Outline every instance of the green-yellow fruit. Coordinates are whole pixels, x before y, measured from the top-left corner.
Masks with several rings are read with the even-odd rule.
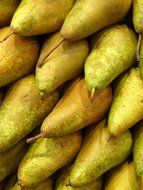
[[[22,0],[22,1],[15,13],[12,19],[11,23],[11,27],[14,32],[24,36],[37,35],[48,33],[56,31],[60,29],[65,18],[73,6],[75,2],[75,0],[53,0],[55,1],[47,0],[27,0]]]
[[[95,93],[93,97],[91,98],[86,85],[84,79],[78,79],[74,82],[73,82],[63,97],[59,102],[51,113],[44,121],[41,128],[41,132],[43,136],[50,137],[57,137],[72,133],[81,129],[82,128],[87,126],[102,119],[110,107],[112,100],[112,91],[110,87],[105,88],[103,91]]]
[[[118,135],[135,125],[136,123],[142,119],[143,119],[143,81],[140,75],[140,71],[139,68],[135,68],[137,69],[131,69],[125,76],[125,80],[124,78],[120,81],[119,86],[121,87],[117,88],[117,92],[115,92],[115,97],[112,104],[111,109],[109,113],[108,124],[108,128],[111,134],[114,136]]]
[[[110,0],[77,0],[73,8],[68,15],[65,20],[61,30],[61,33],[64,38],[64,39],[73,40],[81,39],[90,35],[101,29],[113,24],[116,23],[124,18],[128,11],[131,5],[132,0],[120,0],[116,1]]]
[[[119,169],[115,170],[113,170],[113,172],[107,181],[106,181],[104,190],[141,190],[141,182],[139,178],[137,176],[135,170],[134,163],[132,162],[130,163],[126,163],[122,165]]]
[[[40,92],[36,86],[35,78],[32,74],[20,80],[15,84],[14,84],[8,92],[4,100],[0,109],[0,152],[6,151],[34,129],[34,128],[39,126],[42,122],[45,117],[49,114],[58,101],[59,95],[58,91],[54,91],[53,93],[42,96],[41,97]]]
[[[133,0],[133,21],[135,29],[137,33],[142,33],[143,31],[143,0]]]
[[[19,182],[22,186],[27,187],[31,187],[35,185],[40,182],[44,181],[56,171],[69,163],[73,160],[79,151],[82,141],[82,137],[80,132],[79,132],[60,138],[54,138],[56,139],[50,138],[41,138],[39,139],[31,145],[26,155],[21,163],[19,168],[18,175]]]
[[[92,182],[107,171],[120,163],[126,159],[130,153],[132,145],[132,137],[130,132],[128,131],[124,133],[118,137],[114,138],[110,137],[110,134],[107,127],[106,126],[106,120],[104,120],[99,124],[97,126],[93,124],[93,128],[92,128],[88,131],[87,136],[79,154],[74,164],[70,174],[69,180],[69,184],[73,187],[81,187],[87,184]]]
[[[82,40],[74,42],[70,42],[65,40],[46,58],[42,67],[37,66],[36,78],[37,80],[37,85],[40,90],[46,92],[51,92],[66,81],[71,79],[75,77],[80,73],[81,73],[84,67],[84,63],[86,58],[88,54],[88,44],[86,40]],[[49,54],[49,53],[58,43],[62,39],[61,35],[58,31],[57,33],[53,34],[46,40],[41,52],[38,64],[41,63],[45,56]],[[62,67],[62,72],[61,70]]]
[[[10,36],[4,41],[0,43],[0,87],[1,87],[15,81],[28,74],[31,73],[32,70],[36,64],[37,58],[38,60],[39,47],[37,41],[33,38],[29,37],[29,38],[20,36],[15,34],[13,34]],[[0,29],[0,41],[2,41],[11,31],[9,27],[5,27],[5,28]]]
[[[103,89],[108,85],[120,74],[128,68],[135,62],[136,56],[136,51],[137,41],[135,33],[129,28],[125,25],[116,25],[114,26],[113,26],[103,30],[94,36],[92,40],[95,41],[92,45],[93,45],[92,51],[88,57],[85,64],[85,78],[89,91],[96,90],[94,91],[99,91]]]
[[[143,39],[141,42],[140,53],[140,55],[141,59],[139,63],[141,75],[143,78]]]

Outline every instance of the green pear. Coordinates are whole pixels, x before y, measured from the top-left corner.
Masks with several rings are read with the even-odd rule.
[[[5,151],[11,147],[19,141],[36,127],[37,127],[42,123],[44,119],[50,112],[56,104],[58,100],[59,96],[59,92],[58,91],[54,91],[53,93],[42,96],[41,97],[39,89],[36,86],[35,78],[33,75],[29,75],[15,83],[10,89],[6,95],[0,108],[0,152],[1,152]]]
[[[61,34],[58,32],[54,34],[53,34],[49,37],[48,37],[43,46],[40,56],[37,66],[36,76],[37,84],[38,88],[42,91],[46,92],[50,92],[54,90],[59,86],[68,80],[69,80],[75,77],[80,73],[81,73],[84,67],[84,63],[86,58],[88,55],[88,44],[86,40],[82,40],[74,42],[70,42],[65,40],[50,54],[49,53],[53,47],[57,43],[55,42],[59,42],[62,38]],[[41,68],[38,64],[41,63],[44,58],[46,54],[49,54],[45,60],[43,65]],[[62,67],[62,71],[61,73],[61,69]]]
[[[108,123],[108,128],[112,136],[116,136],[120,134],[133,126],[139,121],[143,118],[143,81],[140,75],[140,71],[139,68],[133,68],[126,74],[120,82],[119,85],[119,89],[117,86],[117,90],[115,93],[115,97],[112,104],[109,114]]]
[[[93,97],[91,98],[86,85],[84,79],[77,79],[77,80],[73,82],[67,90],[65,94],[62,98],[58,103],[54,109],[48,116],[44,121],[41,128],[41,133],[43,137],[59,137],[68,134],[70,134],[97,121],[101,120],[109,109],[112,101],[112,91],[110,87],[105,88],[103,91],[95,93]]]
[[[22,1],[15,13],[12,19],[11,23],[11,27],[14,32],[19,34],[23,36],[30,36],[44,34],[56,31],[60,29],[64,20],[69,12],[73,6],[75,2],[75,0],[53,0],[55,1],[47,0],[36,0],[38,1],[32,0],[22,0]]]
[[[79,151],[82,141],[82,139],[81,132],[79,132],[59,138],[54,138],[56,139],[50,138],[41,138],[34,142],[30,147],[27,153],[21,163],[18,171],[18,175],[19,183],[24,187],[32,187],[38,183],[44,181],[56,171],[62,167],[70,163],[75,157]]]
[[[128,131],[115,138],[110,137],[110,134],[107,127],[106,126],[106,120],[101,121],[98,125],[93,125],[93,127],[87,132],[87,136],[79,154],[74,164],[69,177],[69,184],[73,187],[81,187],[90,183],[94,181],[108,170],[112,168],[120,163],[126,159],[130,153],[132,145],[132,137],[130,132]]]
[[[0,27],[5,26],[9,24],[12,17],[14,13],[20,2],[20,0],[1,0],[0,3]]]
[[[110,0],[103,1],[99,0],[77,0],[74,6],[66,18],[62,27],[61,32],[62,35],[64,39],[71,40],[75,40],[83,38],[88,36],[94,33],[99,30],[115,23],[116,23],[124,18],[128,11],[131,5],[132,0],[120,0],[116,1]]]
[[[139,62],[140,70],[142,78],[143,76],[143,39],[141,42],[140,52],[140,56],[141,58]]]
[[[135,29],[137,33],[142,33],[143,31],[143,21],[142,23],[143,17],[143,10],[142,12],[143,8],[143,0],[133,0],[133,22]]]
[[[111,175],[107,181],[106,181],[105,185],[104,190],[141,190],[141,182],[136,173],[135,169],[134,164],[133,162],[129,163],[128,164],[127,162],[123,164],[119,169],[115,170],[113,170]]]
[[[9,150],[2,153],[0,153],[0,182],[8,176],[16,171],[20,162],[22,159],[26,151],[26,139],[23,139],[23,140],[19,142],[15,145]]]
[[[68,167],[70,168],[66,168],[64,172],[60,173],[60,175],[57,181],[55,190],[101,190],[102,188],[102,184],[103,182],[102,177],[100,177],[90,184],[89,184],[86,186],[85,186],[78,188],[72,188],[72,187],[68,185],[69,181],[69,177],[71,170],[72,167]]]
[[[39,50],[39,46],[37,42],[34,38],[29,37],[22,37],[18,35],[14,34],[11,34],[6,40],[2,40],[11,32],[11,29],[9,27],[5,27],[5,28],[0,29],[0,41],[2,41],[0,44],[0,87],[1,87],[15,81],[28,74],[31,73],[31,72],[35,66],[38,59]]]
[[[93,46],[92,50],[85,63],[85,78],[89,91],[99,91],[103,89],[107,86],[120,74],[127,69],[132,66],[136,59],[136,51],[137,41],[135,33],[129,28],[125,25],[116,25],[114,26],[113,26],[103,30],[94,36],[92,40],[93,42]]]

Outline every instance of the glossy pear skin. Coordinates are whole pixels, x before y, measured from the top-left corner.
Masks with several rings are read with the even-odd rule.
[[[98,93],[95,93],[95,94],[92,100],[91,98],[86,85],[84,79],[77,79],[77,80],[73,82],[66,92],[62,99],[59,102],[54,109],[44,121],[41,128],[41,132],[43,136],[50,137],[57,137],[72,133],[81,129],[82,128],[102,119],[110,107],[112,100],[112,91],[110,87],[105,88],[104,90]]]
[[[54,91],[53,93],[42,96],[41,97],[40,92],[36,86],[35,78],[32,74],[20,80],[11,87],[11,88],[6,95],[1,107],[0,108],[0,132],[1,130],[0,137],[0,152],[6,151],[34,129],[34,128],[39,126],[47,115],[48,115],[53,108],[56,104],[58,100],[59,96],[59,92],[58,91]]]
[[[40,182],[44,181],[56,171],[69,163],[73,160],[79,151],[82,141],[82,137],[80,132],[78,132],[71,135],[68,135],[61,138],[54,138],[56,139],[50,138],[41,138],[39,139],[31,145],[27,153],[21,163],[19,169],[18,174],[18,178],[21,185],[25,187],[31,187],[35,185]]]
[[[143,118],[143,81],[140,75],[140,69],[138,68],[132,68],[125,76],[125,80],[124,78],[120,81],[119,86],[119,90],[117,86],[117,92],[115,92],[115,97],[112,104],[109,114],[108,121],[108,128],[110,132],[113,136],[116,136],[120,134],[133,126],[139,121]]]
[[[36,80],[37,78],[37,85],[40,90],[46,92],[50,92],[54,90],[59,86],[68,80],[69,80],[75,77],[83,71],[84,65],[85,60],[88,55],[88,44],[86,40],[82,40],[74,42],[71,42],[64,40],[47,58],[44,63],[45,64],[41,67],[40,68],[37,64]],[[56,42],[58,43],[62,38],[61,34],[58,32],[49,37],[45,42],[42,49],[38,63],[39,62],[41,62],[44,56],[50,52],[54,47],[54,45],[57,46]]]
[[[128,11],[131,5],[132,0],[125,0],[127,1],[121,0],[116,1],[108,0],[81,0],[77,0],[73,8],[68,15],[65,20],[61,30],[61,33],[64,38],[64,39],[71,40],[75,40],[83,38],[88,36],[98,31],[99,30],[104,28],[115,23],[116,23],[124,18]]]
[[[56,0],[52,1],[38,0],[37,1],[33,0],[22,0],[12,19],[11,23],[11,27],[14,32],[19,34],[23,36],[30,36],[44,34],[56,31],[61,28],[63,22],[68,13],[71,9],[73,6],[75,2],[75,0]]]
[[[143,0],[133,0],[133,21],[135,29],[137,33],[142,33],[143,31]]]
[[[81,187],[87,184],[92,182],[107,171],[120,163],[126,159],[130,153],[132,145],[132,137],[130,132],[128,131],[124,133],[118,137],[114,138],[111,138],[110,134],[106,126],[106,120],[104,120],[98,125],[93,125],[93,128],[88,131],[87,136],[79,154],[78,155],[76,160],[71,171],[69,179],[69,182],[72,187]]]
[[[22,37],[18,35],[14,34],[13,34],[10,36],[4,41],[0,43],[0,76],[1,74],[0,81],[0,87],[4,86],[19,79],[28,74],[31,73],[31,72],[35,66],[38,59],[39,51],[39,46],[36,40],[35,39],[30,37],[31,38]],[[11,31],[12,30],[8,27],[6,27],[1,29],[0,30],[0,41],[2,41]]]
[[[135,61],[136,57],[136,51],[137,41],[135,33],[129,28],[125,25],[116,25],[114,26],[113,26],[103,30],[97,34],[94,35],[92,40],[93,46],[92,50],[85,63],[85,78],[89,91],[96,90],[94,91],[99,91],[103,89],[108,85],[120,74],[124,71],[131,66],[132,66]]]

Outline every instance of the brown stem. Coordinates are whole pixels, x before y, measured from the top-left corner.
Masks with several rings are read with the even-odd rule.
[[[0,43],[2,43],[7,40],[10,36],[14,34],[14,33],[15,32],[11,31],[2,39],[4,40],[0,41]]]
[[[95,88],[92,88],[91,93],[91,98],[92,100],[95,93]]]
[[[139,35],[137,47],[137,61],[140,61],[141,60],[140,53],[141,43],[142,39],[142,35],[140,33]]]
[[[30,144],[34,142],[38,139],[42,137],[42,134],[41,133],[39,134],[38,135],[31,138],[27,139],[27,143]]]
[[[37,65],[39,66],[37,67],[42,67],[44,64],[49,55],[64,41],[64,38],[62,37],[58,44],[46,55],[43,59],[39,61]]]

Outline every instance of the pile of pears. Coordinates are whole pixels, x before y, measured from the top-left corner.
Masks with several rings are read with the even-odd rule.
[[[143,0],[28,0],[0,0],[0,7],[0,190],[143,190],[143,36]]]

